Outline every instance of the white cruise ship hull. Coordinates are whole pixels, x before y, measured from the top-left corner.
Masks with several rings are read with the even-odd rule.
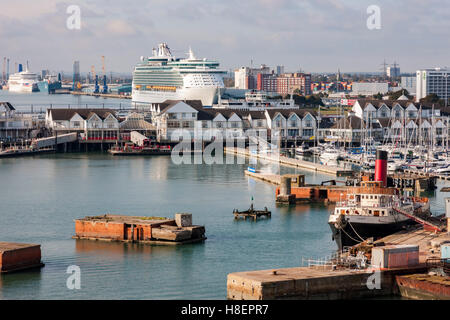
[[[14,92],[30,93],[36,91],[37,91],[37,83],[33,83],[33,84],[26,85],[18,84],[9,84],[9,91]]]
[[[167,100],[201,100],[204,107],[210,107],[212,106],[217,93],[218,88],[214,87],[206,87],[201,88],[185,88],[175,89],[177,90],[172,92],[168,91],[155,91],[137,90],[133,90],[132,95],[132,103],[137,105],[141,105],[161,103]]]

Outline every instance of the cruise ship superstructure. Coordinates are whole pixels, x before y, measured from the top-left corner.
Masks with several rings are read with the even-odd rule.
[[[28,70],[28,67],[26,70],[13,74],[11,74],[8,80],[8,85],[9,91],[16,92],[31,92],[38,91],[38,85],[37,87],[38,79],[38,75]]]
[[[217,94],[224,88],[223,76],[226,72],[219,68],[219,62],[205,59],[197,59],[190,48],[188,58],[182,59],[174,57],[166,43],[159,44],[158,49],[153,49],[153,57],[141,57],[141,61],[135,68],[133,73],[132,94],[132,101],[135,106],[145,106],[163,102],[167,100],[201,100],[204,107],[211,107]]]

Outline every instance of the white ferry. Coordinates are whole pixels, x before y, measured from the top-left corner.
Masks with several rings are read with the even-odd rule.
[[[190,48],[189,55],[186,59],[175,58],[166,43],[160,43],[157,49],[153,49],[153,57],[141,57],[141,61],[134,69],[132,87],[132,102],[136,107],[143,106],[151,106],[152,104],[161,103],[167,100],[201,100],[204,107],[212,107],[214,101],[218,93],[224,88],[223,75],[227,72],[219,69],[219,62],[205,59],[197,59]]]
[[[34,73],[29,71],[28,68],[24,71],[13,74],[11,74],[8,80],[8,85],[9,91],[16,92],[32,92],[39,91],[38,86],[38,75]]]

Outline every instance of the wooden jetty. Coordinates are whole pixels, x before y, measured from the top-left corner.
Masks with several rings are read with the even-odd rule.
[[[325,165],[288,157],[277,154],[268,154],[258,153],[252,154],[248,149],[238,148],[233,148],[225,147],[223,152],[238,155],[248,157],[254,157],[258,159],[278,163],[284,166],[294,167],[332,175],[337,176],[344,176],[353,175],[353,170],[341,166]]]

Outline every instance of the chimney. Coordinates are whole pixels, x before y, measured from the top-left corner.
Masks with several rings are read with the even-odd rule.
[[[386,187],[387,185],[387,165],[388,155],[387,151],[379,150],[377,150],[376,154],[375,175],[375,181],[379,181],[383,182],[383,186]]]

